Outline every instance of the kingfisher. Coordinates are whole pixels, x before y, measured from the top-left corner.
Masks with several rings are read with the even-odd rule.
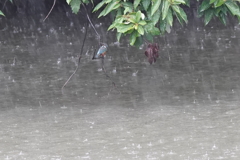
[[[108,46],[106,43],[101,43],[101,46],[98,50],[97,54],[93,56],[93,59],[96,59],[104,57],[106,54]]]

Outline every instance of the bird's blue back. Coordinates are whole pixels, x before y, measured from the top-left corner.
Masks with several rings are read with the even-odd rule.
[[[107,44],[104,43],[99,49],[95,57],[98,58],[99,58],[99,56],[107,51],[107,46],[108,48]]]

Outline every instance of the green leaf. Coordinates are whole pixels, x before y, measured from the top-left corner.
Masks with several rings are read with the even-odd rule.
[[[171,7],[175,12],[180,13],[180,10],[178,5],[171,5]]]
[[[235,15],[240,16],[239,6],[234,2],[228,1],[226,2],[225,3],[225,4],[229,10],[230,10],[233,15]]]
[[[138,11],[136,14],[136,22],[139,22],[141,18],[141,13],[142,15],[141,11]]]
[[[146,21],[141,21],[137,24],[139,24],[143,26],[147,24]]]
[[[117,26],[116,24],[117,31],[121,33],[124,33],[134,28],[134,24],[118,24]]]
[[[217,0],[219,1],[215,1],[214,6],[216,8],[222,6],[225,2],[225,0]]]
[[[144,35],[144,31],[143,27],[139,25],[137,30],[139,34]]]
[[[115,27],[117,24],[115,21],[109,26],[108,31],[114,28],[115,28]]]
[[[132,23],[137,23],[136,16],[134,15],[128,15],[128,18],[125,18],[126,20]]]
[[[0,9],[0,15],[5,16],[4,14]]]
[[[153,27],[153,28],[150,33],[153,35],[160,35],[160,31],[157,27]]]
[[[156,24],[159,20],[161,16],[161,13],[159,8],[151,18],[151,22],[152,21],[155,26]]]
[[[161,0],[157,0],[153,1],[153,2],[151,10],[151,16],[158,10],[161,3]],[[166,1],[167,1],[168,0],[166,0]]]
[[[209,4],[210,3],[211,4],[219,0],[210,0]]]
[[[169,24],[167,24],[166,26],[166,30],[169,34],[171,32],[171,28]]]
[[[209,9],[205,11],[204,14],[204,22],[206,26],[210,21],[212,18],[214,14],[214,10],[213,9]]]
[[[147,23],[144,27],[145,31],[148,33],[150,33],[152,30],[154,26],[154,24],[150,22],[151,23]]]
[[[190,0],[185,0],[185,4],[189,7],[190,7]]]
[[[71,0],[66,0],[67,3],[70,4]]]
[[[104,15],[105,13],[105,9],[99,14],[98,18]]]
[[[162,20],[164,20],[166,17],[169,9],[170,3],[169,4],[168,0],[165,0],[163,4],[162,12],[163,12],[162,16]]]
[[[209,0],[204,0],[200,6],[199,9],[200,12],[202,12],[208,9],[211,5],[210,3],[209,5]]]
[[[153,36],[150,34],[145,34],[145,36],[149,42],[150,41],[153,42]],[[160,33],[160,32],[159,31],[159,33]]]
[[[88,4],[89,2],[89,0],[82,0],[83,3]]]
[[[113,10],[118,8],[119,7],[120,7],[119,1],[113,0],[112,2],[108,4],[104,10],[105,10],[104,15],[105,16]],[[117,6],[117,7],[116,8],[116,6]]]
[[[188,23],[187,16],[184,10],[180,7],[179,6],[180,13],[181,14],[179,14],[181,18],[186,22],[184,23]]]
[[[12,0],[8,0],[12,3],[14,2]]]
[[[162,33],[164,33],[166,28],[166,24],[167,24],[166,20],[160,20],[160,29]]]
[[[71,0],[70,5],[72,9],[72,12],[76,14],[77,14],[80,8],[81,1],[79,0]]]
[[[168,12],[166,19],[169,25],[172,26],[173,21],[173,17],[171,9],[169,9]]]
[[[184,0],[174,0],[174,4],[186,4]]]
[[[117,32],[117,41],[120,42],[120,40],[122,33]]]
[[[138,36],[135,42],[134,46],[139,47],[143,44],[143,41],[141,35],[139,38]]]
[[[140,3],[142,1],[140,0],[134,0],[133,6],[134,4],[134,9],[136,9]]]
[[[182,18],[179,13],[177,13],[175,14],[180,24],[183,26],[184,20]]]
[[[138,34],[135,30],[130,36],[130,44],[132,47],[135,43],[138,36]]]
[[[92,12],[94,12],[100,9],[105,3],[105,1],[100,1],[102,2],[98,3]],[[70,1],[72,0],[67,0]]]
[[[150,0],[142,0],[142,4],[144,9],[146,10],[144,11],[147,11],[151,2]]]
[[[221,12],[219,14],[220,21],[226,26],[226,22],[227,24],[226,19],[226,15]]]

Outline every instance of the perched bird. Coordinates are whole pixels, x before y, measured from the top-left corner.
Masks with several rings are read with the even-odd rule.
[[[107,51],[108,45],[105,43],[100,44],[102,45],[99,49],[97,53],[93,58],[93,59],[97,59],[105,56]]]
[[[155,63],[157,58],[159,57],[158,50],[159,52],[159,48],[157,44],[156,43],[154,44],[148,44],[148,46],[146,50],[145,49],[145,54],[148,58],[149,63],[152,64],[154,62]]]

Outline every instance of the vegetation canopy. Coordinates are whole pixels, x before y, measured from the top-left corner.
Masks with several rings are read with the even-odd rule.
[[[106,16],[110,14],[114,17],[113,21],[107,30],[115,30],[117,31],[116,35],[118,42],[122,36],[129,36],[130,45],[135,46],[140,46],[144,41],[148,41],[153,42],[153,37],[158,35],[162,35],[166,32],[170,32],[173,25],[173,21],[176,19],[181,25],[183,25],[188,22],[187,15],[183,8],[190,7],[190,0],[103,0],[97,3],[92,0],[65,0],[71,7],[73,13],[78,13],[82,4],[86,4],[92,3],[94,7],[92,11],[94,13],[98,12],[99,13],[98,17]],[[228,15],[237,17],[240,22],[240,11],[239,6],[240,0],[194,0],[199,4],[197,8],[197,12],[199,17],[203,17],[205,26],[214,18],[218,18],[225,26],[227,23],[227,19]],[[4,14],[0,10],[0,15],[4,16]]]

